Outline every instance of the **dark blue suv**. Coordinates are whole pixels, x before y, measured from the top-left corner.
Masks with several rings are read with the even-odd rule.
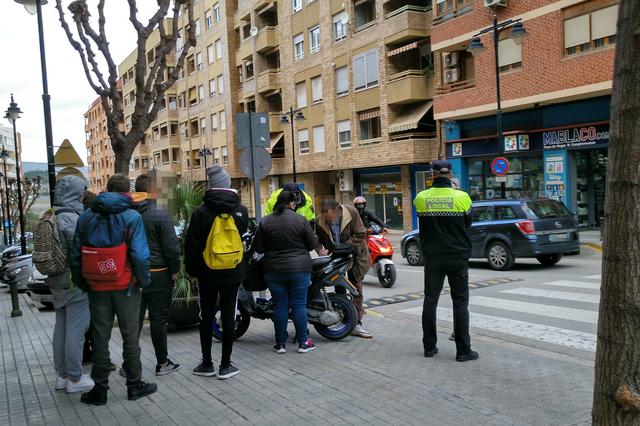
[[[535,257],[542,265],[553,265],[560,261],[563,253],[579,252],[580,247],[579,236],[575,219],[562,203],[549,199],[523,200],[518,199],[477,201],[472,204],[473,222],[469,231],[472,242],[472,258],[487,258],[491,268],[495,270],[509,270],[517,257]],[[401,252],[411,266],[423,265],[418,230],[414,230],[403,237],[401,244]]]

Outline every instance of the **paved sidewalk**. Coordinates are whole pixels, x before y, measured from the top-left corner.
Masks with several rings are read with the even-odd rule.
[[[338,342],[328,342],[311,331],[319,349],[304,355],[291,352],[281,356],[271,351],[273,329],[271,322],[254,320],[247,334],[235,344],[233,360],[242,373],[228,381],[193,376],[190,371],[200,359],[197,329],[170,333],[169,356],[184,366],[180,372],[158,378],[151,376],[155,364],[148,326],[143,329],[141,340],[145,377],[159,384],[159,391],[150,397],[134,402],[127,401],[124,379],[112,373],[108,404],[103,407],[89,407],[79,403],[79,396],[54,391],[55,376],[52,364],[51,345],[54,317],[51,311],[39,312],[27,304],[27,296],[21,296],[22,318],[9,318],[10,298],[4,289],[0,293],[0,340],[2,380],[0,387],[0,425],[47,424],[99,425],[160,424],[200,425],[253,424],[300,425],[304,424],[519,425],[589,424],[593,362],[502,342],[488,338],[476,338],[473,345],[481,353],[481,361],[463,364],[454,362],[454,346],[446,340],[448,330],[442,330],[439,356],[426,360],[421,352],[419,320],[415,317],[396,313],[397,307],[407,308],[420,305],[419,301],[381,307],[367,317],[366,324],[376,335],[370,340],[351,338]],[[121,342],[119,334],[115,329],[111,348],[114,362],[120,364]],[[214,343],[214,360],[220,356],[220,345]]]

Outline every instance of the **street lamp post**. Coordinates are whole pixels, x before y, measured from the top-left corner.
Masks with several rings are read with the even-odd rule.
[[[210,154],[211,155],[211,149],[205,146],[199,150],[199,155],[204,158],[204,165],[205,171],[206,173],[207,165],[207,158]]]
[[[480,38],[483,35],[492,32],[493,36],[493,42],[495,66],[496,94],[497,105],[496,114],[496,122],[498,146],[499,153],[502,154],[504,150],[504,146],[502,122],[501,96],[500,81],[499,48],[499,32],[507,28],[511,27],[511,37],[516,44],[520,45],[523,39],[528,35],[520,19],[510,20],[498,23],[497,16],[494,10],[492,25],[473,36],[471,43],[468,50],[472,53],[474,57],[483,52],[485,48]],[[502,183],[501,188],[502,198],[505,198],[506,184]]]
[[[17,137],[16,124],[17,119],[20,118],[20,113],[22,112],[14,100],[13,94],[11,94],[11,102],[9,107],[6,112],[5,118],[9,119],[12,124],[13,129],[15,153],[17,192],[18,208],[20,227],[20,235],[21,255],[27,254],[26,245],[24,216],[22,194],[22,185],[21,166],[19,146]]]
[[[294,118],[298,121],[306,120],[301,108],[294,109],[293,107],[290,107],[289,111],[282,112],[281,119],[281,124],[290,124],[291,134],[292,158],[292,166],[293,182],[297,182],[296,165],[295,143],[294,130]]]
[[[3,165],[3,173],[5,193],[6,207],[7,223],[6,223],[8,238],[8,244],[13,244],[13,240],[11,228],[11,220],[10,197],[10,191],[8,181],[7,165],[6,161],[9,156],[8,152],[3,148],[0,154],[0,159],[2,159]]]
[[[41,6],[47,4],[49,0],[14,0],[15,2],[24,6],[28,13],[37,15],[41,68],[41,72],[43,92],[42,96],[45,127],[45,133],[47,156],[50,203],[53,207],[56,182],[56,178],[53,141],[50,98],[48,91],[48,83],[45,50],[45,44],[43,28],[42,11]]]
[[[3,240],[4,246],[8,246],[7,225],[5,211],[7,205],[4,199],[4,197],[1,188],[0,191],[0,202],[2,205],[2,220]],[[4,178],[4,173],[0,172],[0,179]]]

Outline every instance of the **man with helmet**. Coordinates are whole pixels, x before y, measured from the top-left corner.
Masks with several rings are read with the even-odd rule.
[[[372,222],[380,226],[385,233],[387,230],[385,223],[374,214],[366,209],[367,205],[367,199],[363,196],[358,196],[353,200],[354,206],[358,212],[366,229],[369,230]]]
[[[296,206],[295,211],[307,219],[307,221],[313,224],[316,218],[314,210],[312,197],[302,190],[299,185],[293,182],[291,182],[286,184],[280,189],[272,193],[267,203],[265,210],[265,215],[268,215],[272,213],[277,200],[278,196],[283,190],[291,192],[296,197]]]

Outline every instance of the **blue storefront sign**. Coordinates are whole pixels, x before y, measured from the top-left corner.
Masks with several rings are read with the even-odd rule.
[[[546,131],[542,133],[543,150],[568,149],[572,149],[592,147],[608,144],[609,138],[609,123],[605,124],[584,126]]]

